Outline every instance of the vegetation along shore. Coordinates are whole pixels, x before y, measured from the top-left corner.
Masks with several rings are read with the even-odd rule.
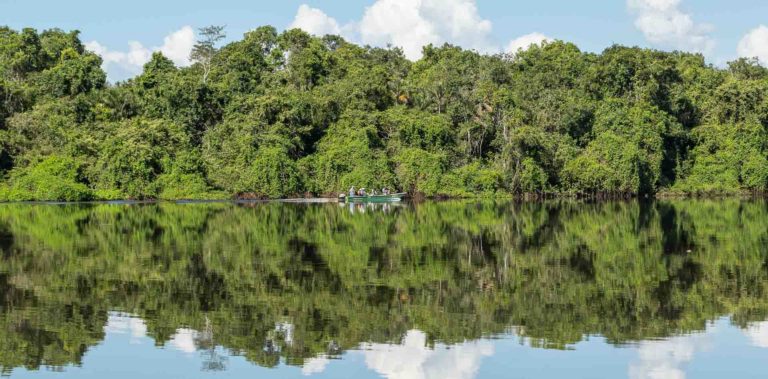
[[[267,25],[248,32],[239,40],[223,45],[223,27],[204,27],[192,55],[193,66],[180,68],[157,52],[136,78],[113,84],[107,82],[100,57],[86,49],[75,31],[0,28],[0,201],[43,200],[271,198],[332,195],[354,186],[395,188],[425,197],[577,195],[616,197],[635,196],[763,193],[768,185],[768,70],[751,59],[740,59],[716,68],[697,54],[612,46],[599,54],[584,52],[564,41],[546,42],[512,54],[486,55],[449,45],[424,47],[423,58],[412,63],[399,49],[356,46],[336,36],[314,37],[296,29],[283,32]]]

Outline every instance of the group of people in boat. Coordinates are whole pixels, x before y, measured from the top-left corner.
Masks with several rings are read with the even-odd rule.
[[[383,190],[379,193],[374,189],[369,192],[364,188],[356,189],[353,185],[349,190],[349,196],[367,196],[384,195],[388,195],[391,193],[389,189],[385,187],[381,189]]]

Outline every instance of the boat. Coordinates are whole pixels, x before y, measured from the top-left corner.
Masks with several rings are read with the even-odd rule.
[[[395,193],[391,194],[361,195],[363,196],[357,195],[351,196],[344,194],[339,194],[339,202],[368,202],[372,203],[377,202],[379,203],[384,202],[398,202],[408,195],[406,193]]]

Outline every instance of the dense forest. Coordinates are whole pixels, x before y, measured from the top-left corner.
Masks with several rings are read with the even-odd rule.
[[[158,346],[167,345],[180,327],[199,331],[194,346],[202,350],[220,346],[259,365],[271,367],[283,362],[297,366],[316,356],[336,357],[367,342],[399,342],[414,327],[427,334],[428,342],[450,344],[509,332],[512,326],[525,343],[538,347],[562,349],[597,334],[618,345],[704,330],[708,322],[728,315],[734,325],[745,328],[768,317],[767,202],[730,199],[639,202],[579,202],[570,200],[535,202],[445,201],[385,208],[269,203],[220,203],[115,205],[111,204],[44,205],[8,204],[0,206],[0,346],[0,376],[18,367],[34,368],[82,363],[86,352],[103,340],[110,311],[126,312],[146,320],[148,334]],[[293,325],[290,339],[279,325]]]
[[[356,46],[337,36],[314,37],[297,29],[281,32],[267,25],[246,33],[241,40],[221,46],[222,28],[205,27],[192,55],[193,66],[181,68],[156,52],[138,77],[117,84],[107,83],[100,57],[86,50],[75,31],[0,28],[0,200],[156,199],[314,196],[331,195],[353,186],[372,188],[391,187],[426,196],[522,195],[527,194],[604,195],[715,194],[765,191],[768,181],[768,70],[753,59],[738,59],[721,69],[706,63],[702,55],[612,45],[600,54],[582,52],[576,45],[558,40],[511,54],[486,55],[449,45],[423,47],[423,58],[414,62],[405,59],[401,49]]]

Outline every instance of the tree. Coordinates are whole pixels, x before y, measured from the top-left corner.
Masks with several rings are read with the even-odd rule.
[[[451,45],[425,46],[422,58],[411,63],[400,49],[358,46],[338,36],[315,37],[297,28],[280,32],[272,26],[261,26],[224,45],[224,26],[202,27],[191,57],[195,65],[179,68],[160,52],[154,53],[139,76],[108,86],[100,57],[84,48],[77,31],[0,28],[0,181],[6,189],[13,173],[30,170],[45,156],[71,157],[78,162],[83,184],[97,197],[219,197],[251,192],[270,197],[298,194],[331,195],[354,185],[398,187],[430,195],[474,196],[481,193],[519,196],[528,193],[651,195],[670,191],[685,194],[766,190],[767,157],[764,142],[768,119],[768,71],[754,59],[739,59],[722,68],[709,65],[702,55],[613,45],[600,53],[584,52],[570,42],[552,41],[509,55],[480,53]]]
[[[201,37],[193,47],[189,58],[194,62],[198,62],[202,66],[203,72],[202,83],[206,84],[211,69],[212,63],[217,52],[216,44],[227,36],[224,33],[225,26],[218,26],[212,25],[198,29]]]

